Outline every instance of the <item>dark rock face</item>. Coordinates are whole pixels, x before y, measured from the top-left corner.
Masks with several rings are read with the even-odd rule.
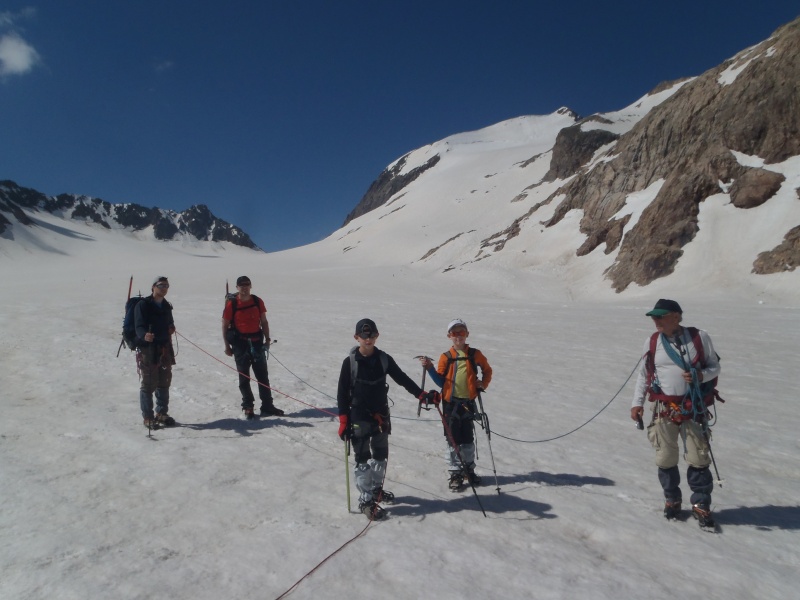
[[[606,130],[598,129],[587,131],[582,131],[580,123],[560,130],[554,146],[550,169],[544,177],[544,181],[553,181],[557,179],[565,179],[574,174],[591,159],[597,149],[617,139],[620,136]]]
[[[683,86],[674,95],[653,110],[629,132],[620,137],[613,151],[617,158],[578,174],[549,198],[566,195],[546,225],[556,225],[571,208],[583,209],[581,231],[589,237],[577,254],[587,254],[605,241],[609,253],[620,244],[621,221],[612,217],[624,206],[626,197],[663,179],[663,186],[633,228],[621,242],[617,259],[606,274],[618,292],[632,283],[643,285],[672,272],[683,248],[696,235],[699,206],[708,196],[722,192],[719,182],[732,184],[730,191],[734,205],[745,209],[763,204],[779,190],[784,177],[769,170],[768,165],[800,154],[800,94],[796,93],[800,75],[800,18],[778,30],[772,37]],[[747,168],[738,163],[732,151],[764,158],[764,169]],[[575,160],[562,159],[550,169],[554,173],[567,173],[579,159],[577,150]],[[734,81],[723,77],[729,67],[743,68]],[[785,244],[795,247],[790,231]]]
[[[136,204],[125,204],[115,205],[100,199],[68,194],[61,194],[53,197],[47,196],[35,190],[19,186],[12,181],[0,181],[0,234],[14,224],[2,213],[10,213],[21,225],[34,226],[33,222],[27,217],[22,208],[59,214],[78,220],[90,221],[106,228],[116,225],[136,231],[152,226],[154,237],[160,240],[173,240],[184,235],[203,241],[223,241],[258,250],[249,236],[239,228],[215,217],[205,205],[193,206],[185,211],[178,213],[157,208],[149,208]]]
[[[440,159],[439,155],[433,156],[424,164],[411,170],[407,173],[401,174],[402,169],[406,165],[408,154],[396,162],[393,167],[384,170],[372,184],[356,207],[347,216],[343,224],[345,226],[354,219],[375,209],[384,204],[395,194],[417,179],[422,174],[437,164]]]

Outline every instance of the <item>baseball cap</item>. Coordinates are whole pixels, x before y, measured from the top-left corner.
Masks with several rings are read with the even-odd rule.
[[[251,282],[249,277],[245,276],[239,276],[236,281],[236,285],[239,286],[245,284],[250,284]]]
[[[448,324],[447,330],[448,334],[454,327],[459,326],[463,326],[468,332],[468,328],[466,323],[461,319],[458,318],[453,320]]]
[[[151,286],[151,287],[161,282],[167,282],[168,284],[168,278],[165,276],[157,276],[154,280]]]
[[[377,327],[373,320],[365,318],[360,320],[356,325],[355,332],[355,336],[361,333],[374,334],[378,333]]]
[[[682,310],[680,306],[676,301],[667,299],[659,299],[652,310],[646,313],[646,316],[663,316],[670,313],[682,313]]]

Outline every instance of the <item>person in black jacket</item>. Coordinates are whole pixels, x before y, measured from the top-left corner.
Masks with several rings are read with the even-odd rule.
[[[169,282],[166,276],[158,276],[154,281],[151,288],[151,295],[138,303],[135,308],[135,324],[137,343],[137,361],[141,377],[140,404],[145,427],[152,428],[175,425],[175,421],[168,413],[169,393],[172,377],[172,367],[175,363],[171,337],[175,330],[171,304],[165,298],[169,288]],[[156,398],[156,414],[153,409],[153,394]]]
[[[388,455],[388,437],[391,431],[388,397],[387,375],[420,400],[438,401],[438,392],[427,393],[405,374],[391,356],[375,347],[379,332],[373,320],[363,319],[357,323],[354,337],[358,343],[342,364],[338,385],[337,401],[340,421],[339,435],[344,441],[351,438],[356,462],[354,470],[356,487],[359,491],[359,510],[370,519],[382,519],[385,513],[379,502],[392,502],[394,494],[383,489]]]

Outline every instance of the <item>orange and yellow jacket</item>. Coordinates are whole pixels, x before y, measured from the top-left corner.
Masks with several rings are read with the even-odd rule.
[[[465,349],[466,356],[458,359],[458,352],[452,347],[440,356],[437,368],[435,372],[431,366],[428,371],[434,382],[442,387],[442,399],[448,402],[452,399],[456,374],[456,368],[461,364],[465,365],[467,377],[467,384],[469,392],[469,399],[476,399],[478,392],[478,374],[473,366],[473,362],[480,370],[481,389],[487,389],[492,377],[492,370],[486,358],[480,350],[472,349],[467,345]],[[473,360],[468,360],[471,353]]]

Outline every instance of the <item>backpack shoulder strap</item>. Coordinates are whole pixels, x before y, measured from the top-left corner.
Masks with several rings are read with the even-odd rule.
[[[357,372],[358,368],[355,357],[355,353],[358,349],[358,346],[353,346],[349,353],[350,366],[351,378],[351,389],[354,385],[357,377]]]
[[[476,349],[469,346],[468,351],[468,359],[473,369],[473,371],[477,376],[477,367],[475,359]]]
[[[351,387],[353,387],[357,378],[358,366],[356,359],[356,353],[360,346],[353,346],[350,351],[349,355],[351,376]],[[376,348],[385,377],[388,372],[389,362],[388,354]]]
[[[646,385],[646,389],[650,389],[652,383],[655,377],[655,357],[656,349],[659,338],[659,332],[656,331],[650,336],[649,349],[645,356]]]
[[[703,368],[706,364],[704,348],[699,333],[699,329],[694,327],[687,327],[687,330],[689,333],[695,348],[696,352],[697,361]]]

